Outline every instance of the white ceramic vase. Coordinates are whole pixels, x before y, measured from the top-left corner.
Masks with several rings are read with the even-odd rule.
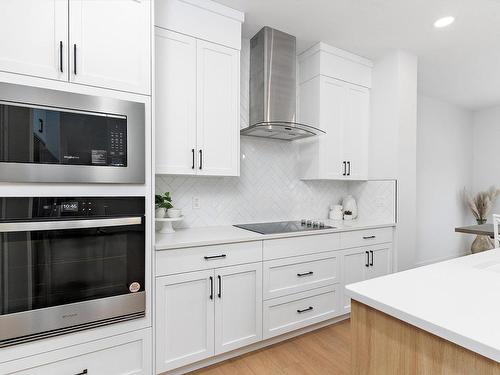
[[[358,210],[356,201],[352,195],[349,195],[344,198],[342,203],[343,209],[344,212],[349,211],[352,213],[352,219],[356,219],[358,216]]]
[[[166,213],[166,209],[164,208],[156,208],[155,211],[155,217],[158,218],[164,218]]]

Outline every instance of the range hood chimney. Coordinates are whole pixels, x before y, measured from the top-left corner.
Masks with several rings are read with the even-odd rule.
[[[261,137],[291,141],[324,133],[323,131],[314,127],[296,122],[296,37],[268,27],[264,27],[250,40],[250,126],[241,130],[242,135]]]

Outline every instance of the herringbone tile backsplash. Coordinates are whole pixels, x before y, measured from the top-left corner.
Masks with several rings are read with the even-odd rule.
[[[241,137],[241,177],[156,176],[156,192],[161,193],[167,191],[171,192],[175,207],[182,209],[185,220],[176,227],[194,227],[268,221],[291,220],[306,218],[326,219],[328,215],[329,206],[340,202],[345,195],[352,194],[358,201],[360,218],[378,220],[382,222],[394,221],[395,212],[395,181],[346,182],[338,181],[300,181],[298,170],[298,147],[297,143],[246,137]],[[241,127],[248,126],[249,97],[248,93],[249,71],[249,40],[243,40],[241,58]],[[199,198],[200,209],[193,209],[193,198]]]

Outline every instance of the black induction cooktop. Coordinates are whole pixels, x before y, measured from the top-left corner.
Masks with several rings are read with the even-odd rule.
[[[243,224],[233,225],[236,227],[254,232],[261,234],[272,234],[287,233],[309,231],[314,231],[318,230],[331,229],[335,227],[325,226],[323,222],[307,220],[303,220],[301,221],[293,221],[273,222],[261,223],[247,224]]]

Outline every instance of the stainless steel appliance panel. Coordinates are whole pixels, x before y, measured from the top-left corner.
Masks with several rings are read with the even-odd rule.
[[[3,104],[21,107],[28,106],[45,110],[60,110],[66,113],[94,116],[103,116],[107,118],[126,119],[126,152],[127,156],[126,165],[120,166],[99,165],[102,155],[97,154],[92,156],[95,160],[96,165],[87,165],[35,162],[12,162],[4,161],[0,162],[0,181],[7,182],[49,182],[78,183],[143,184],[145,180],[145,107],[143,103],[132,102],[104,97],[92,96],[38,88],[5,83],[0,83],[0,100]],[[7,144],[9,139],[0,126],[0,145],[2,149],[19,147],[19,142],[9,141],[14,144]],[[0,118],[0,122],[4,119]]]

